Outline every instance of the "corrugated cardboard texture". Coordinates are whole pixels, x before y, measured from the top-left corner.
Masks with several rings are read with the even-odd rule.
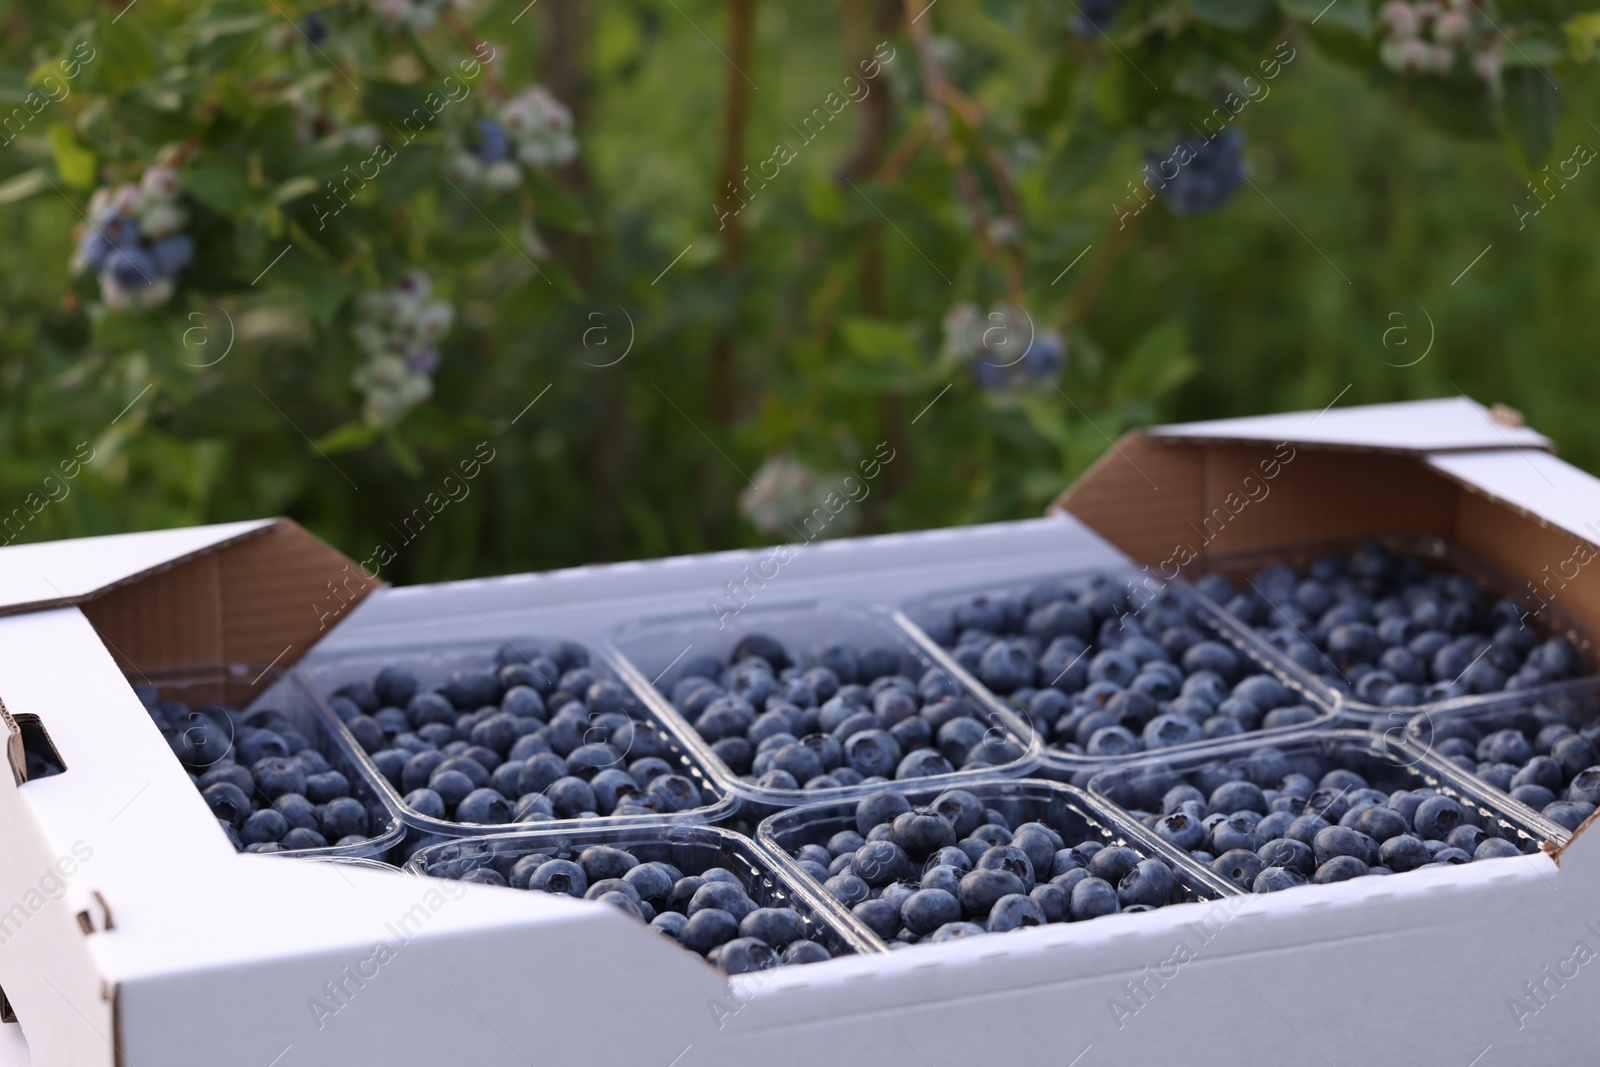
[[[149,673],[232,664],[284,668],[304,654],[326,629],[328,613],[339,616],[382,583],[364,580],[353,562],[292,521],[283,520],[257,536],[241,539],[112,589],[85,602],[81,607],[124,671]],[[193,693],[196,698],[223,699],[221,693]]]
[[[1159,564],[1185,549],[1199,557],[1299,542],[1403,533],[1449,535],[1454,525],[1454,486],[1410,457],[1374,452],[1333,451],[1297,446],[1167,441],[1134,431],[1123,438],[1055,502],[1141,562]]]
[[[1137,432],[1127,435],[1055,502],[1133,557],[1169,577],[1187,560],[1193,573],[1205,570],[1208,561],[1233,553],[1392,535],[1432,535],[1445,539],[1515,580],[1513,591],[1528,600],[1531,581],[1537,593],[1593,627],[1600,623],[1600,566],[1573,562],[1580,538],[1434,470],[1421,456],[1310,447],[1164,440]]]

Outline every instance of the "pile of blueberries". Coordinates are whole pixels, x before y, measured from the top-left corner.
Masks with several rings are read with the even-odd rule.
[[[356,782],[331,764],[324,754],[280,711],[262,708],[244,715],[222,703],[192,707],[179,700],[163,700],[154,688],[141,682],[133,688],[237,850],[271,853],[360,844],[385,832],[393,819],[389,811]]]
[[[829,949],[812,938],[820,935],[797,910],[786,906],[761,906],[750,896],[739,876],[729,869],[711,866],[691,875],[664,861],[642,861],[629,849],[592,844],[585,848],[535,852],[516,857],[506,873],[493,866],[477,866],[462,875],[463,880],[560,894],[607,903],[643,921],[730,974],[770,969],[785,964],[811,963],[832,958]]]
[[[1431,749],[1568,830],[1575,830],[1600,806],[1600,716],[1574,730],[1565,714],[1539,703],[1520,715],[1517,725],[1501,725],[1502,716],[1490,716],[1488,722],[1458,717],[1431,723]]]
[[[1523,623],[1524,607],[1511,598],[1494,599],[1471,577],[1445,570],[1430,570],[1421,558],[1393,553],[1374,542],[1347,555],[1327,554],[1314,561],[1303,576],[1282,562],[1268,565],[1253,577],[1243,592],[1221,575],[1207,575],[1196,582],[1198,590],[1257,631],[1298,665],[1325,678],[1329,684],[1369,704],[1390,707],[1412,706],[1468,695],[1523,689],[1584,674],[1587,669],[1579,652],[1564,635],[1543,639]]]
[[[777,790],[814,790],[919,778],[998,765],[1020,758],[1026,749],[1014,736],[992,728],[972,698],[947,674],[931,666],[915,680],[907,672],[906,656],[898,649],[880,645],[855,648],[839,640],[820,641],[797,661],[780,642],[766,635],[750,635],[739,641],[726,662],[706,655],[689,662],[667,695],[733,773],[761,788]]]
[[[595,670],[584,645],[562,640],[541,651],[525,644],[507,644],[497,652],[493,669],[458,669],[434,690],[422,687],[413,671],[401,663],[383,667],[371,681],[342,686],[330,699],[329,704],[412,812],[433,819],[488,825],[688,811],[706,804],[697,783],[677,771],[675,749],[660,727],[642,716],[639,703],[626,687]]]
[[[1520,854],[1518,846],[1475,825],[1476,813],[1434,788],[1404,788],[1400,769],[1352,751],[1288,752],[1266,745],[1233,762],[1212,761],[1180,776],[1160,765],[1111,769],[1094,778],[1093,788],[1125,808],[1162,839],[1185,851],[1239,888],[1259,893],[1277,891],[1310,882],[1325,883]],[[1371,786],[1374,780],[1401,787],[1389,791]],[[1366,775],[1348,767],[1351,763],[1364,767]]]
[[[995,593],[971,597],[925,628],[991,691],[1008,698],[1056,748],[1078,755],[1110,757],[1313,721],[1318,713],[1233,646],[1222,642],[1172,590],[1135,590],[1107,575],[1086,579],[1039,582],[1019,594]]]
[[[854,829],[840,829],[824,843],[805,843],[791,853],[803,869],[893,949],[924,941],[934,943],[990,932],[1001,932],[1053,922],[1080,921],[1120,912],[1147,911],[1186,898],[1170,867],[1159,858],[1145,858],[1131,848],[1094,839],[1067,841],[1058,830],[1038,820],[1015,825],[969,790],[953,789],[943,792],[927,807],[914,807],[900,792],[880,791],[861,800],[855,810]]]

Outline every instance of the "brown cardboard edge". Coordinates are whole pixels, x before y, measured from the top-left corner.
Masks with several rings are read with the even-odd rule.
[[[1535,512],[1492,494],[1479,486],[1437,466],[1428,465],[1430,470],[1475,495],[1509,511],[1549,532],[1575,538],[1593,546],[1600,547],[1600,540],[1583,536],[1565,527],[1556,525]]]
[[[1544,842],[1541,847],[1548,853],[1559,868],[1563,856],[1566,850],[1572,846],[1580,836],[1600,819],[1600,810],[1596,810],[1572,834],[1564,844],[1556,845],[1548,841]]]
[[[1045,509],[1045,515],[1070,514],[1070,510],[1067,506],[1067,500],[1078,486],[1087,483],[1115,458],[1120,458],[1122,445],[1127,442],[1140,439],[1155,439],[1144,430],[1129,430],[1119,438],[1057,495]]]
[[[142,571],[97,588],[80,596],[54,598],[0,607],[0,616],[23,614],[56,608],[80,605],[118,589],[143,581],[181,565],[257,537],[266,535],[289,520],[279,516],[253,530],[245,531],[205,547],[175,557]]]
[[[1046,516],[1070,512],[1067,502],[1077,486],[1088,481],[1114,457],[1119,456],[1122,444],[1135,440],[1152,444],[1186,448],[1267,445],[1274,443],[1266,438],[1217,437],[1157,434],[1144,429],[1128,430],[1056,496],[1044,510]],[[1315,452],[1379,455],[1412,458],[1423,465],[1430,455],[1457,455],[1529,450],[1555,456],[1554,442],[1547,449],[1531,445],[1511,445],[1433,449],[1425,450],[1294,441],[1283,439],[1298,449]],[[1517,507],[1446,471],[1430,466],[1434,472],[1555,532],[1570,533],[1533,513]]]
[[[125,1052],[125,1039],[123,1023],[123,1007],[121,998],[122,988],[119,982],[109,982],[112,1022],[111,1027],[112,1031],[113,1067],[127,1067],[128,1062]]]

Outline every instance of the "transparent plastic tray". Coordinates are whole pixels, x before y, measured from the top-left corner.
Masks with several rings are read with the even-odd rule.
[[[904,603],[902,611],[925,642],[938,646],[931,632],[959,605],[978,595],[1018,594],[1045,582],[1080,582],[1105,575],[1134,590],[1145,606],[1159,596],[1172,596],[1195,613],[1203,628],[1246,658],[1255,673],[1272,674],[1317,714],[1308,722],[1257,730],[1234,736],[1118,756],[1095,756],[1074,753],[1053,744],[1044,745],[1044,767],[1051,776],[1065,778],[1080,786],[1101,769],[1159,752],[1176,753],[1207,750],[1246,740],[1264,743],[1272,738],[1298,732],[1312,726],[1333,724],[1337,707],[1332,693],[1308,672],[1282,657],[1265,654],[1257,646],[1258,642],[1242,640],[1217,607],[1181,583],[1163,583],[1148,574],[1130,569],[1125,571],[1102,570],[1043,575],[1024,581],[947,589],[913,598]],[[994,701],[1009,706],[1009,702],[974,679],[974,684]],[[1092,644],[1082,658],[1086,663],[1095,650]],[[947,656],[951,650],[940,648]]]
[[[1437,744],[1451,737],[1464,737],[1475,744],[1478,738],[1504,729],[1516,729],[1536,750],[1539,731],[1547,725],[1560,724],[1576,729],[1600,719],[1600,682],[1590,679],[1547,686],[1538,691],[1507,694],[1497,700],[1475,707],[1445,711],[1433,710],[1415,715],[1403,730],[1387,731],[1390,738],[1401,741],[1419,761],[1448,774],[1460,775],[1499,806],[1546,832],[1553,841],[1566,842],[1573,832],[1508,794],[1437,749]],[[1565,790],[1557,794],[1562,800]]]
[[[222,703],[246,715],[269,708],[281,712],[349,782],[354,796],[370,807],[379,806],[388,815],[383,831],[358,844],[273,853],[286,857],[312,859],[371,859],[380,861],[395,856],[404,835],[399,809],[383,789],[384,781],[359,747],[344,731],[333,729],[317,708],[312,695],[293,679],[277,687],[270,699],[253,698],[281,677],[281,671],[263,671],[259,666],[231,664],[167,672],[150,672],[129,678],[130,683],[152,685],[164,700],[179,700],[194,708],[210,703]]]
[[[1387,536],[1310,542],[1270,549],[1217,554],[1185,570],[1184,577],[1192,581],[1205,574],[1222,574],[1243,592],[1249,589],[1248,579],[1271,563],[1285,563],[1302,576],[1311,562],[1326,553],[1346,554],[1366,544],[1380,543],[1393,554],[1420,557],[1431,569],[1456,571],[1476,580],[1493,598],[1508,597],[1529,607],[1525,585],[1441,537],[1429,535],[1391,535]],[[1424,711],[1437,712],[1476,707],[1513,695],[1539,692],[1542,687],[1463,696],[1429,703],[1400,706],[1382,706],[1363,702],[1322,677],[1307,672],[1313,683],[1346,721],[1362,725],[1403,726],[1414,716]],[[1564,635],[1573,643],[1592,672],[1600,652],[1600,632],[1567,611],[1559,599],[1553,599],[1537,612],[1535,628],[1541,639]],[[1194,589],[1193,596],[1212,607],[1238,639],[1279,664],[1290,663],[1286,655],[1256,629]]]
[[[628,850],[643,862],[665,861],[690,876],[718,866],[734,873],[759,907],[790,907],[800,914],[809,938],[825,946],[833,956],[887,951],[871,932],[812,885],[774,863],[754,841],[742,835],[717,827],[683,824],[674,826],[552,829],[528,834],[499,835],[439,842],[417,851],[402,869],[411,874],[458,879],[477,868],[492,867],[507,877],[513,864],[523,856],[537,853],[570,860],[589,845],[604,845]]]
[[[931,666],[953,680],[966,699],[975,703],[975,715],[989,722],[991,736],[1021,754],[996,766],[910,780],[901,784],[947,788],[988,775],[1018,776],[1038,766],[1042,745],[1024,719],[992,696],[933,643],[902,618],[893,619],[869,606],[837,601],[808,601],[746,608],[730,620],[719,620],[710,612],[631,622],[612,633],[612,644],[618,655],[618,667],[664,719],[671,721],[693,741],[698,759],[708,765],[727,789],[739,797],[751,819],[799,804],[862,797],[883,787],[876,784],[807,790],[766,789],[738,777],[673,705],[668,694],[691,656],[710,655],[725,659],[740,640],[755,633],[771,636],[797,657],[822,640],[837,639],[856,646],[883,645],[900,650],[904,670],[915,680]]]
[[[667,745],[675,772],[693,780],[706,802],[702,807],[680,812],[496,824],[462,823],[428,817],[407,806],[399,790],[379,772],[327,702],[337,689],[352,682],[370,681],[384,665],[401,664],[414,672],[423,691],[441,684],[455,670],[491,667],[501,642],[475,642],[459,644],[403,645],[361,650],[315,660],[295,669],[301,683],[313,697],[324,719],[331,723],[370,768],[372,778],[409,829],[406,845],[407,854],[437,838],[530,831],[562,826],[608,826],[714,822],[730,816],[738,802],[709,772],[678,724],[662,716],[635,690],[634,718],[652,724]],[[585,642],[590,654],[590,667],[599,678],[629,684],[602,649]],[[557,642],[556,638],[518,636],[517,641],[541,649]]]
[[[394,864],[375,859],[358,857],[342,856],[332,857],[314,857],[315,862],[329,863],[339,866],[382,871],[390,873],[400,873],[400,868]]]
[[[1357,729],[1306,730],[1297,736],[1277,739],[1269,743],[1253,741],[1228,746],[1225,750],[1140,760],[1102,771],[1090,782],[1090,793],[1153,839],[1156,834],[1139,820],[1138,812],[1159,812],[1162,796],[1175,785],[1188,783],[1209,792],[1202,783],[1208,770],[1217,767],[1243,771],[1262,749],[1271,749],[1285,756],[1292,772],[1304,773],[1316,780],[1336,767],[1355,771],[1368,780],[1370,787],[1386,792],[1429,787],[1455,800],[1465,812],[1467,821],[1483,830],[1486,836],[1505,838],[1524,853],[1536,852],[1550,836],[1542,820],[1532,820],[1502,805],[1464,778],[1377,734]]]
[[[1137,830],[1115,810],[1074,787],[1039,779],[989,779],[985,781],[960,783],[943,788],[892,788],[916,807],[930,804],[947,788],[968,790],[1015,826],[1030,821],[1041,822],[1056,830],[1070,846],[1087,841],[1129,846],[1143,858],[1159,858],[1167,862],[1174,875],[1174,903],[1216,899],[1236,892],[1230,885],[1179,850]],[[758,826],[758,841],[795,881],[802,881],[823,897],[827,892],[792,858],[795,850],[806,844],[824,845],[831,836],[843,830],[856,830],[857,801],[836,800],[793,808],[768,817]],[[870,930],[866,932],[880,948],[889,948]]]

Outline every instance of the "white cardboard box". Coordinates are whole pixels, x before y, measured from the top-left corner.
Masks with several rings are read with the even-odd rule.
[[[35,715],[66,765],[65,773],[19,785],[0,782],[0,981],[38,1065],[540,1064],[893,1064],[1394,1063],[1478,1067],[1588,1062],[1600,981],[1585,965],[1600,951],[1600,837],[1580,832],[1563,851],[1047,927],[728,979],[611,908],[563,898],[233,852],[124,679],[124,669],[297,659],[336,616],[311,656],[439,638],[495,640],[517,632],[558,633],[595,643],[633,617],[697,610],[767,552],[728,553],[401,589],[351,581],[346,562],[290,523],[265,522],[0,549],[0,697],[13,716]],[[1202,518],[1281,441],[1296,451],[1265,495],[1229,516],[1212,540],[1219,551],[1317,531],[1352,537],[1400,521],[1446,535],[1531,576],[1600,515],[1600,482],[1559,462],[1537,433],[1497,424],[1477,404],[1451,400],[1168,427],[1124,439],[1042,520],[807,545],[755,594],[768,602],[847,596],[885,607],[929,589],[1126,564],[1126,556],[1159,567],[1186,522]],[[1599,618],[1595,579],[1585,574],[1561,590],[1573,610]],[[0,1027],[0,1063],[27,1062],[14,1026]],[[1350,502],[1364,484],[1378,496],[1365,508]]]

